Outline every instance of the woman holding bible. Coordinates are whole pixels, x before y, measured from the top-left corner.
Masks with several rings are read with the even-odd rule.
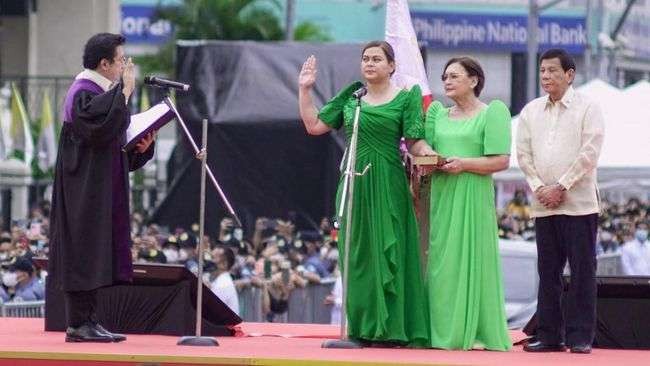
[[[430,239],[425,283],[429,305],[430,347],[446,349],[464,349],[481,348],[504,351],[512,347],[506,324],[503,289],[498,242],[494,190],[491,174],[508,168],[511,139],[510,127],[511,117],[508,109],[503,102],[495,100],[486,105],[478,98],[485,83],[484,73],[478,62],[468,57],[458,57],[447,61],[442,78],[446,94],[455,104],[447,109],[438,101],[433,102],[426,113],[425,126],[426,141],[442,156],[446,157],[446,163],[434,171],[431,182],[430,221]]]
[[[413,206],[399,152],[399,139],[404,136],[413,155],[428,155],[434,153],[422,139],[424,135],[421,91],[417,85],[410,90],[396,88],[389,80],[395,70],[394,51],[387,42],[375,41],[367,44],[362,51],[361,72],[366,82],[367,93],[361,100],[361,110],[359,124],[356,172],[371,164],[366,174],[355,180],[347,286],[350,294],[347,300],[348,333],[350,338],[366,344],[424,346],[428,343],[426,304],[422,274],[420,266],[418,229]],[[352,94],[364,85],[358,81],[344,88],[318,111],[312,102],[311,91],[316,79],[316,59],[311,55],[303,65],[299,78],[299,93],[300,113],[307,132],[312,135],[320,135],[343,126],[349,138],[352,132],[356,101]],[[344,242],[345,226],[339,232],[339,244]],[[339,183],[338,202],[343,186]]]

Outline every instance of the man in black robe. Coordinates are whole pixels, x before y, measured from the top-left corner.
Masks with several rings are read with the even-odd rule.
[[[140,168],[154,155],[153,135],[143,138],[134,150],[125,153],[122,148],[130,118],[127,103],[134,89],[134,64],[124,57],[124,36],[102,32],[90,38],[85,46],[83,58],[84,71],[79,74],[68,91],[64,105],[64,122],[61,131],[55,173],[51,215],[50,282],[65,293],[67,325],[66,342],[118,342],[126,339],[123,335],[111,333],[99,324],[95,318],[96,292],[98,288],[131,282],[132,264],[129,219],[129,187],[128,172]]]

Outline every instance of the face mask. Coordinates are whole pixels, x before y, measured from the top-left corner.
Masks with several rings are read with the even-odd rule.
[[[12,287],[16,286],[17,282],[17,274],[14,272],[7,272],[3,274],[2,279],[4,285],[8,287]]]
[[[235,228],[233,232],[233,236],[236,240],[241,241],[243,238],[243,232],[241,228]]]
[[[601,235],[601,241],[603,241],[608,242],[612,240],[612,234],[608,232],[603,232]]]
[[[639,242],[644,243],[648,238],[648,231],[646,230],[640,229],[635,232],[635,237]]]
[[[177,250],[171,249],[164,249],[163,252],[167,260],[167,262],[174,262],[178,261],[179,257],[179,253]]]
[[[181,261],[186,261],[188,258],[188,254],[186,250],[182,249],[179,252],[179,258],[177,258]]]

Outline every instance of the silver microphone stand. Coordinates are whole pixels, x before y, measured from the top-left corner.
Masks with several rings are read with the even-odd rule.
[[[352,94],[357,100],[353,124],[353,131],[347,151],[346,162],[346,168],[344,174],[343,190],[337,213],[337,220],[343,219],[343,211],[346,210],[345,223],[344,257],[341,271],[342,279],[342,295],[341,316],[340,339],[336,340],[327,340],[322,344],[322,348],[332,348],[341,349],[362,348],[360,344],[348,338],[347,329],[347,314],[346,310],[347,302],[347,285],[349,261],[349,250],[351,237],[352,213],[354,186],[355,177],[365,175],[371,165],[369,164],[365,167],[361,173],[356,172],[356,156],[358,133],[358,128],[361,104],[361,97],[367,93],[365,87]]]
[[[205,220],[205,197],[207,162],[207,128],[208,126],[207,119],[203,119],[202,128],[202,148],[197,155],[197,158],[201,160],[201,173],[200,196],[200,216],[198,248],[197,252],[198,256],[197,288],[196,319],[196,323],[195,336],[187,336],[181,337],[177,344],[179,345],[202,346],[218,346],[217,340],[212,337],[205,337],[201,336],[202,326],[202,300],[203,278],[203,265],[204,261],[203,250],[204,246],[203,243]]]

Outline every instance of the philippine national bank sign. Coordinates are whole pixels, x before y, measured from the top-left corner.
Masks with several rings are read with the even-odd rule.
[[[490,13],[455,13],[417,10],[411,13],[413,23],[418,39],[424,46],[436,49],[466,49],[491,51],[498,50],[513,52],[525,52],[527,45],[527,14],[502,15]],[[562,48],[573,54],[580,54],[584,52],[587,39],[587,34],[584,17],[574,16],[542,16],[539,20],[539,28],[538,39],[542,50],[552,48]]]

